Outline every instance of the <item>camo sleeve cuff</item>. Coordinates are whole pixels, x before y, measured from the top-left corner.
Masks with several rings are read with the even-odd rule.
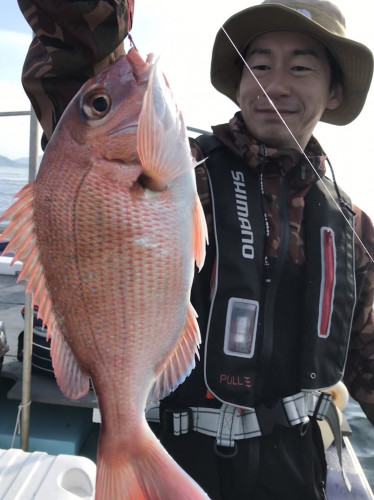
[[[45,146],[65,108],[86,80],[99,72],[113,60],[123,54],[122,42],[132,25],[134,0],[101,0],[73,2],[68,0],[18,0],[19,7],[35,35],[27,54],[22,73],[22,83],[44,131],[42,142]]]
[[[369,217],[358,208],[354,207],[357,214],[356,223],[356,231],[366,248],[366,251],[357,239],[355,244],[356,258],[357,302],[353,321],[350,346],[345,373],[345,382],[352,396],[361,404],[363,408],[367,405],[374,405],[374,314],[373,310],[374,294],[374,264],[372,260],[374,253],[374,232],[373,225]]]

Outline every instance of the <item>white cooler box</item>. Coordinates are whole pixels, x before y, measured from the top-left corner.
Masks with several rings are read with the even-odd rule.
[[[26,453],[18,449],[0,450],[0,500],[94,500],[96,465],[90,460],[84,457],[65,455],[53,456],[43,452]]]
[[[22,262],[16,260],[12,266],[10,265],[14,257],[10,256],[1,256],[1,251],[0,253],[0,274],[7,275],[18,275],[21,271],[23,266]]]

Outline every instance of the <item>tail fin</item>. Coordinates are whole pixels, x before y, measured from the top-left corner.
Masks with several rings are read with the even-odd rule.
[[[208,500],[208,496],[203,491],[176,463],[168,454],[152,433],[148,430],[147,437],[134,453],[123,451],[120,459],[119,452],[105,446],[106,440],[104,433],[100,438],[98,452],[96,487],[96,500]]]

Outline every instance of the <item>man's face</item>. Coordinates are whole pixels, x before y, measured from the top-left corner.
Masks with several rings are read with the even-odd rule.
[[[330,68],[324,46],[319,42],[301,33],[280,31],[266,33],[256,38],[249,46],[246,56],[246,61],[303,149],[305,149],[314,129],[325,109],[335,109],[340,105],[342,98],[342,89],[340,85],[330,89]],[[240,83],[237,92],[237,98],[247,128],[256,139],[268,146],[280,148],[298,147],[248,69],[244,66]]]

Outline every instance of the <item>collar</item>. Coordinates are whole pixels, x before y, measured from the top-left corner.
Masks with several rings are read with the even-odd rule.
[[[301,152],[293,148],[282,149],[270,148],[265,146],[250,135],[244,123],[241,112],[237,112],[229,123],[212,127],[214,133],[221,142],[244,161],[249,167],[258,170],[262,170],[264,176],[283,176],[287,175],[291,180],[293,187],[302,188],[316,181],[320,177],[324,176],[326,169],[325,165],[326,161],[326,156],[318,142],[314,137],[311,138],[304,152],[313,166],[312,167]]]

